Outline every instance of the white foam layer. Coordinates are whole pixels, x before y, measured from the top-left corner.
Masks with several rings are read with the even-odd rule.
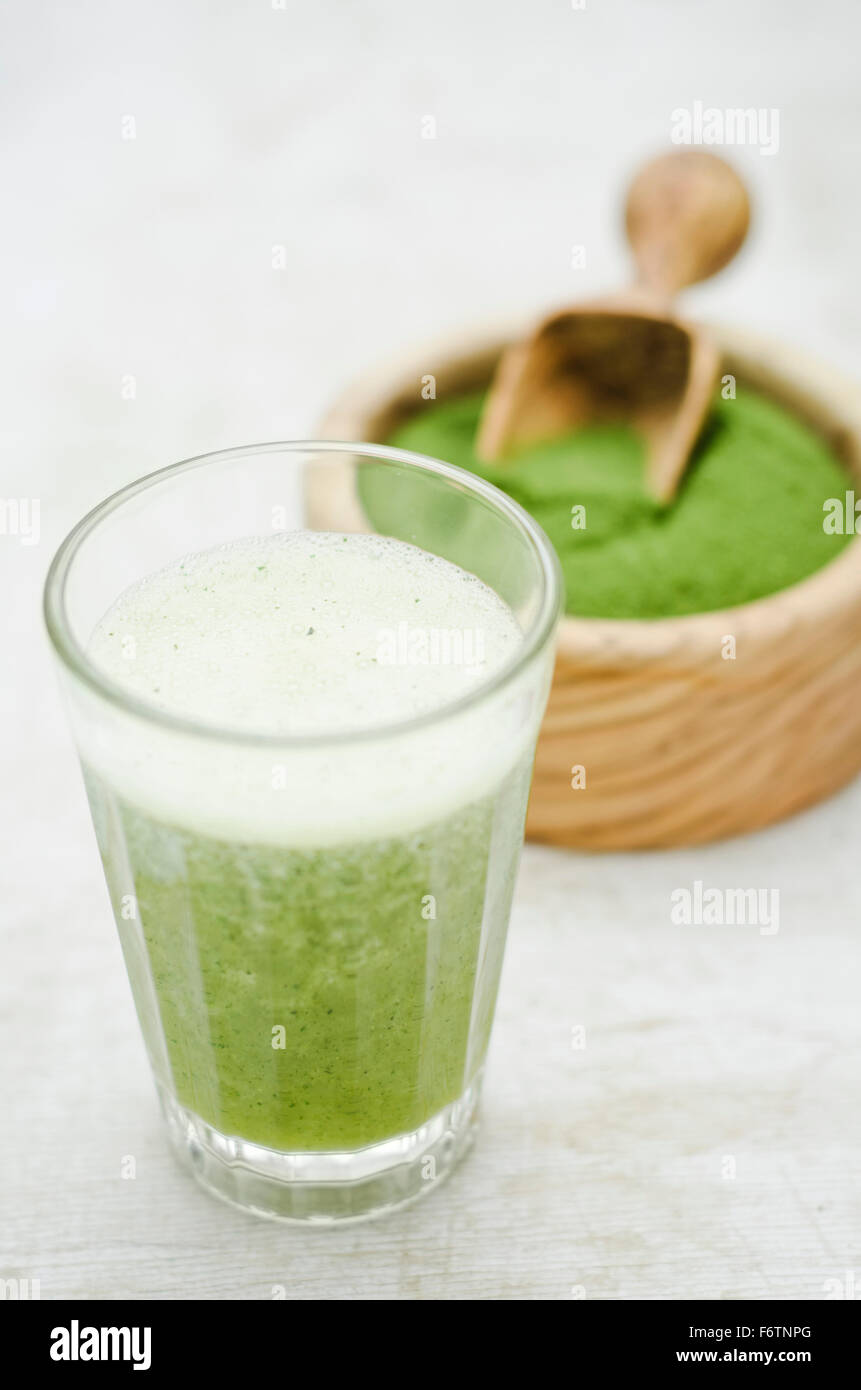
[[[296,532],[243,540],[192,556],[128,589],[98,624],[88,649],[91,659],[130,691],[160,707],[210,725],[287,738],[375,729],[443,709],[492,677],[524,641],[512,610],[480,580],[447,561],[387,537]],[[493,790],[533,741],[543,707],[550,655],[501,691],[490,693],[465,712],[439,718],[423,729],[375,734],[353,742],[308,748],[284,743],[251,747],[227,738],[179,734],[146,720],[110,709],[83,689],[77,692],[78,735],[84,760],[127,799],[159,818],[220,837],[298,845],[321,845],[408,833]]]
[[[247,539],[187,557],[183,562],[152,575],[123,594],[95,629],[88,651],[93,661],[130,690],[165,709],[211,723],[255,732],[289,734],[334,733],[405,721],[456,700],[499,668],[523,638],[511,610],[481,581],[451,563],[400,541],[380,536],[293,532]]]

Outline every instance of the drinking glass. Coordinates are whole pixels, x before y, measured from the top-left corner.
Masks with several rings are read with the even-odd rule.
[[[285,1219],[328,1222],[384,1212],[430,1190],[447,1174],[471,1141],[498,985],[534,752],[550,681],[561,591],[558,561],[544,533],[519,506],[484,481],[445,463],[379,445],[297,441],[237,448],[178,463],[131,484],[95,508],[63,541],[46,580],[45,609],[139,1020],[173,1148],[205,1188],[250,1212]],[[449,703],[366,727],[350,727],[350,710],[323,731],[294,736],[212,722],[206,709],[173,713],[117,681],[87,650],[95,626],[129,586],[195,552],[274,531],[376,532],[419,547],[476,575],[508,605],[521,631],[508,660]],[[412,617],[394,613],[393,629]]]

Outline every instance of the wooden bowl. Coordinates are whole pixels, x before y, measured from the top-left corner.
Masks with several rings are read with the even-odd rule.
[[[602,850],[663,847],[700,843],[765,826],[833,792],[861,769],[861,536],[856,535],[836,559],[807,579],[764,599],[726,610],[657,620],[562,619],[552,691],[538,745],[527,829],[528,837],[557,845]],[[406,418],[423,408],[422,385],[432,374],[439,398],[484,389],[505,346],[524,331],[520,324],[511,332],[488,340],[427,350],[359,382],[338,400],[320,425],[320,437],[384,443]],[[711,326],[724,354],[724,371],[789,408],[825,438],[855,476],[861,479],[861,405],[858,387],[792,348],[733,329]],[[312,524],[323,527],[356,522],[360,507],[347,474],[339,487],[311,488],[308,501]],[[735,638],[736,659],[723,659],[722,648],[727,636]],[[585,788],[572,789],[573,768],[585,768]]]

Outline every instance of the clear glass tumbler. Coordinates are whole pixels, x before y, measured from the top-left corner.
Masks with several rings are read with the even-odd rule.
[[[518,505],[476,477],[438,461],[380,446],[324,442],[259,445],[191,459],[139,480],[105,501],[75,527],[53,560],[46,584],[45,621],[57,656],[137,1011],[173,1146],[205,1188],[247,1210],[270,1217],[323,1222],[368,1216],[427,1193],[452,1167],[470,1142],[497,992],[536,739],[551,678],[561,587],[557,557],[542,531]],[[213,724],[206,708],[177,714],[131,690],[95,662],[87,649],[95,626],[128,586],[193,554],[244,537],[296,531],[385,534],[453,562],[485,582],[510,607],[521,633],[506,664],[446,705],[370,727],[350,728],[350,713],[308,736]],[[396,630],[416,614],[392,613]]]

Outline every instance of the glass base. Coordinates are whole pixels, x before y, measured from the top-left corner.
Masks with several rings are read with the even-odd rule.
[[[183,1106],[160,1085],[159,1094],[173,1148],[182,1163],[206,1190],[247,1212],[270,1219],[321,1224],[360,1220],[390,1212],[432,1191],[451,1171],[474,1139],[481,1082],[481,1072],[463,1095],[414,1131],[362,1149],[342,1152],[282,1152],[222,1134]]]

